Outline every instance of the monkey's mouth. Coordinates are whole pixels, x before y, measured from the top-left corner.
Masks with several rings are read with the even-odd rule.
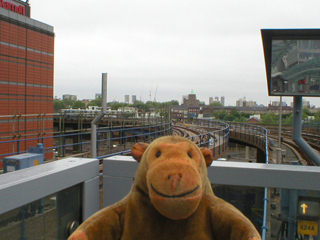
[[[169,195],[159,192],[151,183],[151,187],[155,193],[163,197],[168,198],[181,198],[190,194],[191,194],[199,189],[199,185],[197,186],[193,189],[189,191],[176,195]]]

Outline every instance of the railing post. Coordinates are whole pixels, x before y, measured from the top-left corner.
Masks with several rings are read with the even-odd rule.
[[[219,157],[221,153],[221,139],[220,141],[221,137],[221,133],[219,130]]]
[[[215,149],[216,142],[216,136],[215,138],[216,133],[214,130],[214,135],[213,140],[214,144],[213,145],[213,154],[214,158],[215,156],[216,147]]]

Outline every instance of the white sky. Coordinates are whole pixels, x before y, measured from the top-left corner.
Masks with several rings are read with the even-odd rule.
[[[30,0],[32,18],[53,26],[55,30],[55,96],[60,97],[64,94],[75,94],[80,99],[86,98],[93,99],[96,93],[101,92],[101,76],[103,72],[108,72],[108,101],[116,100],[123,103],[125,95],[137,95],[138,100],[146,101],[154,98],[156,92],[156,100],[161,102],[175,99],[181,102],[182,96],[190,93],[193,88],[198,99],[208,104],[209,97],[225,96],[227,105],[234,105],[237,99],[244,97],[248,100],[253,100],[260,104],[267,104],[271,101],[277,101],[280,97],[268,97],[263,50],[260,29],[267,28],[319,28],[320,20],[320,0],[314,0],[241,0],[196,0],[109,0],[105,1],[91,0],[68,1],[64,0]],[[307,98],[313,105],[320,106],[320,98]],[[289,105],[292,101],[292,97],[283,98]]]

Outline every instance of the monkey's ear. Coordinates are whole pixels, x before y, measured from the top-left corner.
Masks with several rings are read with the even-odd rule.
[[[141,142],[138,142],[133,145],[131,149],[131,153],[134,159],[138,162],[140,162],[143,154],[148,146],[149,146],[149,144]]]
[[[207,148],[200,148],[201,151],[203,156],[204,156],[204,157],[206,164],[207,167],[210,166],[213,160],[213,154],[211,150]]]

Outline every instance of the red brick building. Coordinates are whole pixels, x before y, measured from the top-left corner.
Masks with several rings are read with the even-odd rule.
[[[12,0],[0,0],[0,159],[4,158],[8,153],[12,155],[28,150],[29,147],[35,147],[39,141],[44,143],[45,148],[50,148],[53,144],[52,138],[45,138],[53,135],[53,116],[49,114],[53,112],[53,86],[54,64],[54,36],[53,27],[30,18],[30,6],[26,1]],[[46,160],[52,156],[52,149],[46,149]],[[5,141],[15,141],[8,143],[2,143]],[[32,138],[35,140],[25,141]]]

